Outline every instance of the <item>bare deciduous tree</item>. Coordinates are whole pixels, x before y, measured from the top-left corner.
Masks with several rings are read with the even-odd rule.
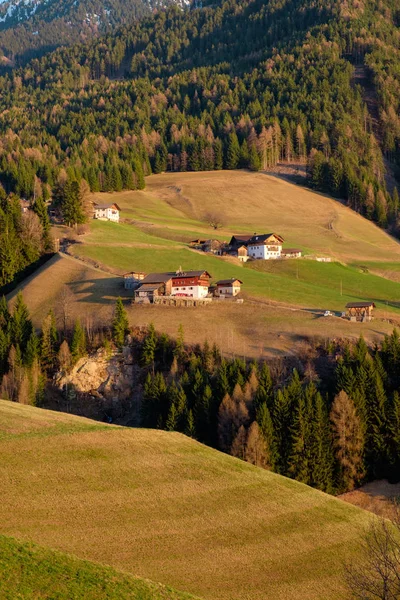
[[[395,513],[394,522],[381,518],[376,518],[367,531],[362,542],[361,559],[359,563],[351,563],[346,565],[345,569],[347,585],[353,598],[361,600],[399,600],[400,596],[400,512],[397,506]]]
[[[216,212],[208,212],[204,217],[205,221],[215,230],[219,229],[223,226],[225,221],[223,215],[220,214]]]

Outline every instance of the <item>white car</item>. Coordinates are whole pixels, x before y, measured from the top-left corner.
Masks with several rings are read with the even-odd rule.
[[[334,313],[328,310],[325,311],[323,316],[325,317],[334,316]]]

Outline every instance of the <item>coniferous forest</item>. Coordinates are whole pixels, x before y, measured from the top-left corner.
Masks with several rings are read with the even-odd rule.
[[[46,407],[54,394],[54,375],[69,373],[81,358],[101,347],[109,356],[126,344],[137,367],[132,389],[140,390],[140,409],[135,401],[122,407],[114,403],[107,410],[107,420],[129,415],[141,426],[182,432],[204,443],[252,463],[333,494],[345,492],[366,481],[385,477],[398,482],[400,474],[400,338],[396,330],[377,347],[369,349],[362,336],[356,344],[325,342],[318,345],[306,356],[270,362],[247,361],[243,358],[224,358],[217,346],[187,347],[181,327],[175,341],[155,331],[152,324],[145,330],[130,331],[126,313],[121,301],[117,301],[112,323],[87,327],[78,320],[72,328],[58,329],[55,314],[50,310],[38,334],[34,329],[23,299],[19,294],[12,310],[3,299],[0,303],[0,397],[27,404]],[[58,406],[69,406],[75,392],[71,384],[58,393]],[[75,404],[82,415],[89,399],[81,395]],[[104,407],[98,411],[98,418],[104,418]]]
[[[67,180],[87,181],[92,191],[136,189],[150,172],[247,168],[255,170],[269,168],[279,161],[307,161],[310,186],[347,200],[348,205],[383,226],[397,230],[398,196],[396,188],[387,191],[384,166],[399,162],[399,97],[400,73],[398,64],[399,16],[394,0],[368,1],[271,0],[267,3],[256,0],[228,0],[186,12],[175,6],[89,43],[59,49],[1,77],[0,180],[6,191],[29,198],[33,196],[36,177],[48,195]],[[354,67],[361,66],[375,95],[379,124],[379,135],[363,98],[363,91],[354,76]]]

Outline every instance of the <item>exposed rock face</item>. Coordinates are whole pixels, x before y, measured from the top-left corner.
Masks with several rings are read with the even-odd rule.
[[[132,390],[135,378],[135,372],[137,368],[133,363],[131,352],[129,347],[124,347],[122,352],[109,354],[104,349],[100,349],[92,355],[80,359],[68,375],[62,375],[56,378],[56,384],[60,389],[64,389],[69,386],[74,389],[77,394],[87,394],[102,398],[116,402],[126,400],[132,396]]]

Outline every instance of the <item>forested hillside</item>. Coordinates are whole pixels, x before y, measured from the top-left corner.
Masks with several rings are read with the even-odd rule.
[[[169,0],[109,0],[105,2],[97,0],[4,0],[0,4],[0,56],[3,66],[7,67],[25,63],[30,59],[44,54],[61,46],[91,39],[107,31],[111,31],[119,25],[131,22],[135,19],[151,14],[152,10],[170,4]]]
[[[142,174],[167,170],[199,170],[246,167],[256,170],[274,165],[277,161],[308,160],[309,182],[315,188],[346,199],[351,207],[384,226],[397,224],[398,208],[397,189],[391,195],[386,190],[382,150],[391,161],[397,161],[400,132],[398,90],[400,85],[398,12],[394,0],[367,1],[273,0],[227,0],[222,3],[186,12],[174,7],[86,44],[60,49],[2,78],[0,176],[5,189],[30,197],[36,176],[51,188],[68,178],[88,181],[92,191],[138,187]],[[383,130],[382,141],[375,138],[370,117],[359,87],[354,84],[353,67],[355,63],[365,64],[376,91]]]

